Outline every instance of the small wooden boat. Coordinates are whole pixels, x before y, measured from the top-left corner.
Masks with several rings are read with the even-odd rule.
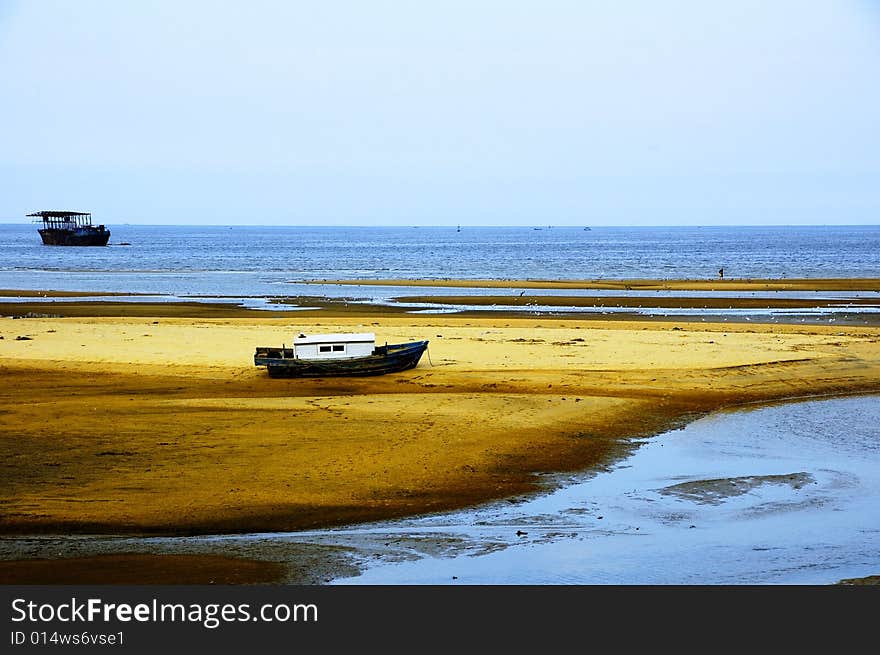
[[[257,367],[265,366],[270,377],[322,377],[383,375],[415,368],[428,345],[428,340],[406,343],[376,346],[374,333],[348,333],[350,334],[299,335],[294,341],[292,347],[256,347],[254,362]]]

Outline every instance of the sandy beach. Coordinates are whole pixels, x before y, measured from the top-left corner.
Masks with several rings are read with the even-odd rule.
[[[0,310],[0,493],[2,534],[140,534],[173,535],[282,531],[331,526],[461,507],[537,489],[540,472],[581,470],[605,466],[626,452],[629,438],[654,434],[719,408],[793,398],[880,391],[880,329],[873,327],[602,320],[519,316],[509,313],[490,316],[418,315],[372,306],[353,313],[318,311],[283,314],[193,303],[82,303],[42,310],[31,303],[6,303]],[[379,343],[429,339],[429,351],[415,370],[376,378],[277,380],[252,365],[255,346],[288,344],[296,333],[375,331]],[[18,562],[3,562],[0,575],[9,580],[30,579]],[[874,289],[878,281],[837,281],[835,288]],[[283,574],[254,568],[252,582],[267,582]],[[109,559],[105,566],[83,565],[84,579],[114,565]],[[212,561],[210,576],[223,562]]]

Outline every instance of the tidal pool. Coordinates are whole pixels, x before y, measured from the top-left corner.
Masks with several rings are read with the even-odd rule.
[[[862,396],[781,404],[714,414],[681,428],[642,440],[633,455],[603,473],[571,477],[551,493],[496,503],[475,510],[313,533],[320,541],[372,549],[361,563],[363,574],[333,580],[332,584],[674,584],[826,584],[880,573],[880,396]]]

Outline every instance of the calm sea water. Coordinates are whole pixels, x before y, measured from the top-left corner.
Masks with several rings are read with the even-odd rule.
[[[299,280],[389,278],[593,279],[598,278],[714,278],[723,266],[726,278],[843,277],[880,277],[880,226],[820,227],[677,227],[673,228],[561,227],[448,227],[214,227],[111,225],[110,246],[103,248],[66,248],[42,246],[34,224],[0,224],[0,288],[108,290],[164,294],[270,295],[284,292],[277,285]]]

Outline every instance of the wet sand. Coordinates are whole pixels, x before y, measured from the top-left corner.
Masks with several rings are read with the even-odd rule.
[[[880,329],[868,327],[715,324],[651,321],[596,321],[502,314],[485,317],[405,315],[374,306],[347,312],[278,313],[199,304],[71,303],[81,314],[64,317],[0,318],[0,534],[70,534],[174,535],[281,531],[323,527],[458,508],[534,490],[541,484],[540,472],[598,468],[626,454],[630,438],[654,434],[718,408],[778,399],[880,390]],[[429,351],[415,370],[379,378],[276,381],[252,365],[254,347],[286,343],[298,332],[375,331],[379,342],[430,339]],[[83,563],[83,582],[93,581],[99,568]],[[37,313],[32,303],[20,303],[13,314]],[[288,570],[285,581],[304,580]]]
[[[425,314],[443,314],[445,307],[454,308],[452,313],[461,318],[497,321],[527,317],[598,322],[684,321],[689,322],[748,322],[760,320],[775,323],[799,322],[880,326],[880,312],[873,311],[879,301],[874,298],[832,299],[806,296],[798,298],[712,297],[578,296],[481,295],[460,296],[400,296],[388,302],[380,302],[320,296],[281,296],[266,298],[267,308],[246,308],[232,302],[203,301],[115,301],[66,299],[19,302],[0,302],[0,316],[20,318],[69,318],[116,317],[215,319],[239,318],[271,319],[283,314],[295,314],[300,319],[358,318],[366,324],[390,316],[413,317],[413,306],[418,304],[431,305],[434,309],[421,311]],[[595,308],[589,312],[580,308]]]
[[[819,307],[823,308],[839,306],[844,303],[854,306],[877,306],[877,300],[872,298],[854,298],[845,300],[822,298],[759,298],[751,297],[739,298],[717,297],[700,298],[688,297],[600,296],[504,296],[498,295],[462,296],[403,296],[395,299],[404,303],[429,303],[439,305],[459,305],[528,307],[537,305],[556,307],[607,307],[697,309],[801,309],[807,307]]]
[[[113,301],[65,301],[52,302],[29,301],[20,303],[12,302],[0,302],[0,316],[24,318],[112,317],[177,318],[211,318],[272,317],[274,313],[263,310],[247,309],[232,304],[197,302],[135,302]]]
[[[665,280],[628,279],[624,280],[601,279],[593,280],[499,280],[485,279],[463,280],[440,279],[432,280],[392,279],[378,280],[301,280],[298,284],[326,284],[349,285],[474,288],[511,289],[588,289],[731,291],[880,291],[880,279],[869,278],[742,279],[738,278],[718,278],[720,279]]]
[[[131,294],[116,292],[99,292],[95,293],[91,292],[75,291],[47,290],[22,290],[0,289],[0,297],[37,298],[37,297],[52,298],[71,298],[97,296],[106,296],[110,297],[115,296],[143,295],[141,294]]]
[[[284,578],[285,565],[273,562],[240,559],[218,555],[181,555],[111,554],[73,558],[0,561],[0,579],[5,584],[28,584],[51,585],[86,584],[91,583],[127,585],[166,584],[171,580],[176,584],[188,585],[221,584],[276,584]]]

